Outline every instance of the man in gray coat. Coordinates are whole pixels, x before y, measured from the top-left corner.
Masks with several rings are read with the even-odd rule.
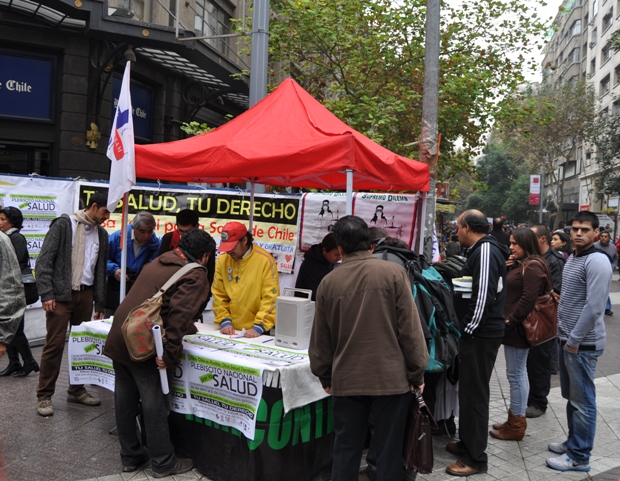
[[[320,380],[325,391],[333,396],[334,439],[332,481],[357,480],[370,414],[374,418],[378,479],[394,480],[403,478],[402,455],[407,409],[412,398],[408,391],[416,387],[422,390],[424,385],[424,372],[429,357],[407,273],[400,265],[375,258],[370,252],[370,234],[367,224],[357,216],[345,216],[334,225],[333,230],[335,240],[343,257],[342,265],[324,277],[317,290],[315,315],[309,350],[311,370]]]
[[[96,314],[94,319],[102,319],[105,305],[106,285],[106,270],[108,255],[108,234],[100,224],[109,218],[110,213],[107,208],[107,194],[95,193],[87,201],[87,209],[78,211],[70,216],[64,215],[52,221],[35,266],[37,286],[46,316],[47,335],[41,359],[39,382],[36,389],[38,402],[37,413],[43,416],[53,416],[52,397],[60,370],[68,326],[91,320],[94,301]],[[67,401],[92,406],[100,405],[101,401],[88,393],[82,385],[71,385],[68,390]]]

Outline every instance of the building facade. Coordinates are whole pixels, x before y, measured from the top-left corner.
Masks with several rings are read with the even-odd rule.
[[[180,129],[181,123],[197,120],[215,128],[248,108],[248,59],[241,54],[244,47],[241,37],[232,37],[234,21],[244,16],[245,2],[234,0],[58,0],[0,0],[0,172],[11,174],[36,174],[63,177],[79,177],[92,180],[109,178],[109,161],[105,155],[115,106],[126,61],[132,60],[131,87],[136,143],[155,143],[176,140],[186,136]],[[217,38],[195,39],[204,35]]]
[[[620,26],[620,0],[565,0],[554,22],[555,31],[544,47],[543,74],[543,84],[554,85],[581,80],[585,81],[593,87],[598,100],[599,115],[604,116],[610,113],[620,113],[620,102],[617,97],[620,92],[620,53],[614,53],[610,44],[610,37]],[[596,159],[596,147],[584,143],[577,148],[573,159],[562,159],[558,164],[558,175],[565,177],[564,200],[564,211],[589,210],[598,212],[611,207],[618,209],[618,193],[610,194],[599,200],[596,195],[595,178],[599,169]],[[546,183],[545,189],[554,189],[553,185]]]

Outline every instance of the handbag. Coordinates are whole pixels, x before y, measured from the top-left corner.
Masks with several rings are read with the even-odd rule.
[[[163,295],[175,282],[191,270],[202,266],[197,263],[189,263],[179,270],[159,289],[157,293],[140,304],[129,312],[121,327],[122,332],[131,360],[138,362],[143,362],[155,356],[155,344],[152,329],[154,325],[160,325],[162,332],[162,339],[164,343],[166,342],[165,331],[160,312],[162,307]]]
[[[34,275],[31,273],[27,274],[22,274],[22,281],[24,285],[26,304],[29,305],[33,304],[38,301],[39,295]]]
[[[415,389],[413,393],[414,397],[409,407],[406,425],[405,436],[405,441],[403,447],[403,454],[405,469],[422,474],[431,474],[432,472],[434,459],[433,454],[432,425],[437,429],[437,425],[419,390]]]
[[[531,346],[537,346],[554,338],[557,337],[557,312],[559,301],[559,295],[553,290],[550,272],[546,263],[544,263],[547,279],[545,294],[537,298],[535,305],[522,324],[526,339]],[[525,273],[525,264],[523,268],[523,273]],[[537,261],[541,264],[543,262]]]

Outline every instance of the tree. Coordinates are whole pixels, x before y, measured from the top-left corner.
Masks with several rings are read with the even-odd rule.
[[[425,0],[272,0],[273,17],[270,26],[270,51],[271,79],[274,83],[285,76],[291,76],[343,121],[391,150],[408,157],[416,157],[416,146],[408,146],[420,135],[423,80]],[[518,0],[481,0],[474,2],[442,3],[439,128],[442,136],[438,178],[449,179],[454,173],[471,168],[472,152],[480,152],[483,134],[488,130],[499,99],[521,82],[525,55],[532,47],[532,36],[544,28],[526,3]],[[456,147],[460,142],[466,155],[461,155]]]
[[[530,208],[528,195],[529,189],[529,175],[525,166],[509,156],[506,151],[505,146],[496,142],[491,142],[487,146],[483,156],[478,159],[476,168],[481,181],[477,187],[477,192],[469,196],[466,203],[466,209],[477,209],[483,212],[487,217],[498,217],[502,216],[519,221],[527,220]],[[527,178],[527,186],[523,190],[523,178]]]
[[[620,192],[620,115],[615,114],[600,117],[593,125],[590,134],[589,139],[596,147],[596,161],[599,169],[595,179],[595,183],[597,187],[597,197]]]
[[[511,97],[505,100],[501,115],[498,119],[498,128],[511,156],[516,159],[525,161],[534,172],[544,172],[555,188],[552,197],[557,208],[556,227],[559,227],[563,205],[565,176],[559,166],[574,159],[575,151],[588,136],[592,124],[596,118],[596,102],[593,88],[582,82],[569,82],[557,87],[545,85],[539,88],[530,87],[520,94]]]

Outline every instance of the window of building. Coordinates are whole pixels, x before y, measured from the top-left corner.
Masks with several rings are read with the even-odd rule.
[[[595,71],[596,63],[596,59],[594,58],[592,58],[590,68],[590,74],[593,75]]]
[[[572,25],[570,31],[571,31],[571,35],[576,35],[581,33],[581,29],[582,23],[581,25],[581,20],[575,20]]]
[[[610,43],[607,43],[603,48],[601,51],[601,65],[602,65],[610,59],[612,54],[611,47]]]
[[[568,58],[567,58],[569,63],[575,63],[579,62],[580,58],[580,48],[576,46],[569,54]]]
[[[586,11],[586,13],[584,17],[584,27],[588,26],[589,20],[589,15]],[[618,0],[619,1],[620,3],[620,0]]]
[[[585,166],[587,167],[591,165],[591,163],[592,155],[590,149],[586,150],[585,159]]]
[[[605,108],[601,110],[599,114],[599,118],[602,120],[604,120],[608,117],[609,113],[609,109],[610,108],[606,107]]]
[[[590,48],[591,48],[596,44],[597,38],[597,28],[594,28],[591,35],[591,39]]]
[[[597,15],[598,9],[598,0],[593,0],[592,5],[592,14],[593,18]]]
[[[620,82],[620,64],[619,64],[615,67],[614,72],[614,85],[619,84]]]
[[[233,16],[231,12],[227,12],[223,7],[213,0],[196,0],[195,13],[195,29],[198,36],[210,36],[230,34],[232,25],[231,18]],[[225,39],[217,38],[219,39],[210,39],[204,40],[209,44],[221,52],[226,53],[227,49],[227,45]]]
[[[603,32],[607,30],[612,25],[613,21],[613,6],[603,18],[602,29]]]
[[[610,87],[610,76],[609,74],[602,79],[604,80],[601,80],[600,85],[599,95],[602,96],[608,93],[609,93]]]
[[[620,114],[620,101],[618,100],[616,100],[612,105],[612,113],[614,116]]]

